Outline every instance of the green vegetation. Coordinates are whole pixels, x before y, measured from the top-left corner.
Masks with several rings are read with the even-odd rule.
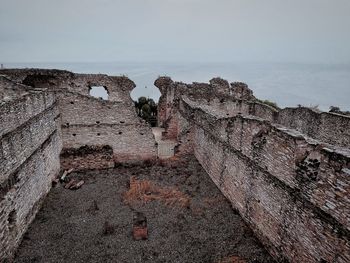
[[[350,111],[343,111],[338,107],[334,106],[330,106],[329,111],[329,112],[334,113],[335,113],[343,115],[350,116]]]
[[[137,102],[136,100],[135,102],[135,106],[138,116],[142,118],[152,125],[152,127],[155,127],[157,124],[157,105],[154,101],[154,100],[149,98],[143,97],[139,97]]]

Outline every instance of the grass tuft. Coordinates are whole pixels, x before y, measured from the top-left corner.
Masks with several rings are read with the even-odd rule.
[[[134,177],[131,177],[130,182],[130,189],[123,194],[123,199],[124,203],[128,204],[132,204],[136,202],[143,202],[145,203],[157,200],[164,202],[167,206],[177,206],[183,208],[187,208],[190,204],[190,197],[173,187],[162,187],[158,186],[151,181],[147,180],[138,180]]]

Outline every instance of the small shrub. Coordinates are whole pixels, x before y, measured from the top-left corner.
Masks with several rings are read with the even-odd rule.
[[[335,113],[343,115],[350,116],[350,111],[343,111],[338,107],[334,106],[330,106],[329,111],[329,112],[334,113]]]

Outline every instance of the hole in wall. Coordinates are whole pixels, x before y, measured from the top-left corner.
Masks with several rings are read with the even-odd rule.
[[[77,135],[75,134],[71,134],[75,137]]]
[[[89,90],[89,95],[93,97],[105,100],[108,100],[109,95],[107,90],[106,87],[102,86],[91,86]]]
[[[121,132],[117,133],[120,135],[123,133]]]
[[[9,214],[8,219],[8,223],[10,232],[11,232],[16,229],[15,226],[16,228],[16,223],[17,215],[15,210],[12,210]]]
[[[100,136],[102,134],[98,133],[97,132],[97,136]]]
[[[144,97],[140,97],[137,101],[134,102],[136,112],[138,116],[148,123],[153,127],[157,127],[157,120],[158,106],[156,102],[153,99]]]
[[[71,100],[70,104],[74,104],[73,100],[72,102]]]
[[[100,124],[100,121],[96,121],[96,124]]]

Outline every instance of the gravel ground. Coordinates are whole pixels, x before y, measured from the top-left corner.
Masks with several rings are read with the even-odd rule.
[[[85,180],[85,184],[78,190],[74,191],[65,189],[61,184],[51,190],[36,218],[25,235],[16,255],[15,262],[153,262],[205,263],[240,262],[269,263],[273,261],[237,213],[231,208],[230,204],[223,196],[193,156],[189,156],[185,161],[172,163],[159,163],[155,165],[147,163],[137,166],[122,165],[114,169],[73,173],[69,177]],[[148,180],[160,187],[172,187],[180,191],[190,198],[190,204],[185,207],[167,204],[161,200],[146,202],[136,201],[131,204],[125,204],[123,196],[129,189],[129,183],[132,176],[139,180]],[[133,215],[135,211],[144,213],[147,218],[149,235],[148,240],[140,241],[134,241],[132,237],[132,229]]]

